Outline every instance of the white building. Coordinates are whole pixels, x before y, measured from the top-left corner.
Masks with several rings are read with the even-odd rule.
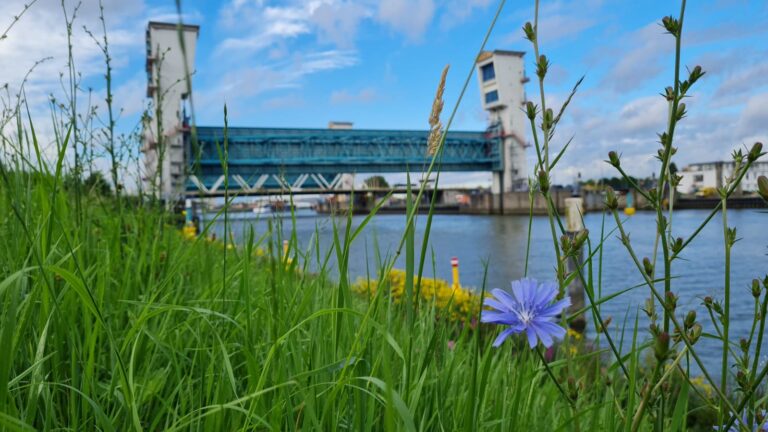
[[[705,188],[719,188],[723,186],[733,174],[734,166],[733,162],[718,161],[714,162],[690,164],[677,174],[683,176],[678,187],[679,191],[685,194],[693,194]],[[740,185],[741,190],[747,192],[757,191],[757,180],[760,175],[768,176],[768,162],[763,162],[759,161],[752,164],[751,168],[745,175]]]
[[[181,32],[184,42],[183,51],[180,42],[180,32],[177,24],[149,22],[146,34],[146,62],[148,83],[147,96],[152,99],[152,106],[148,116],[144,119],[142,152],[144,156],[145,169],[142,180],[146,191],[168,202],[173,201],[180,198],[184,189],[186,163],[183,138],[185,108],[188,90],[191,86],[190,76],[194,71],[195,50],[199,29],[197,25],[182,25]]]
[[[524,137],[530,123],[522,109],[525,98],[524,85],[528,80],[524,73],[524,52],[496,50],[481,53],[477,60],[478,72],[483,108],[489,112],[491,127],[499,128],[496,133],[502,140],[502,158],[504,166],[504,172],[494,172],[492,188],[493,193],[527,190],[527,164],[525,154],[526,143]]]

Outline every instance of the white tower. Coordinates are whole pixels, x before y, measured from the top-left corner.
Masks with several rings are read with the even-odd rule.
[[[148,81],[147,96],[152,99],[152,106],[143,123],[143,144],[141,150],[144,155],[145,172],[142,179],[146,192],[155,194],[168,203],[179,199],[184,189],[186,163],[185,159],[183,134],[185,126],[185,110],[183,106],[188,96],[187,92],[191,85],[189,74],[193,73],[196,43],[199,32],[199,25],[182,25],[180,32],[177,24],[149,22],[146,33],[146,47],[147,57],[146,64]],[[180,34],[184,42],[183,51],[180,42]]]
[[[528,80],[524,73],[524,52],[496,50],[482,52],[477,58],[478,75],[483,106],[489,113],[489,130],[501,140],[502,158],[504,167],[502,172],[493,172],[492,193],[527,190],[527,171],[525,151],[526,144],[524,138],[529,122],[522,108],[525,101],[525,92],[523,86]]]

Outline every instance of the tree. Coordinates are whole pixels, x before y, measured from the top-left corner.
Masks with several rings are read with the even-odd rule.
[[[384,177],[380,175],[375,175],[377,176],[372,176],[365,179],[364,183],[366,187],[371,189],[386,188],[390,187],[388,183]]]
[[[111,186],[102,173],[98,171],[93,171],[84,181],[74,173],[70,173],[64,177],[64,184],[65,188],[72,190],[76,189],[78,186],[87,193],[92,193],[104,196],[110,196],[112,193]]]

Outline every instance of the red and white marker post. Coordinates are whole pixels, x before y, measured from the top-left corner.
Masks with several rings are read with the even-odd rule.
[[[459,261],[457,257],[452,257],[451,259],[452,275],[452,289],[456,289],[460,288],[459,271]]]

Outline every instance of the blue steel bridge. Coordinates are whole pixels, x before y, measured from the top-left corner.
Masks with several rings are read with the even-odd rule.
[[[261,128],[228,128],[227,136],[229,160],[228,165],[230,191],[242,195],[256,195],[280,192],[319,193],[345,192],[341,182],[342,174],[421,172],[427,168],[431,159],[427,154],[428,131],[396,130],[262,128]],[[225,130],[220,127],[196,127],[199,152],[193,146],[190,131],[185,132],[185,148],[188,173],[185,192],[189,195],[203,194],[210,196],[222,195],[224,191],[224,173],[221,157]],[[503,171],[500,137],[491,131],[475,132],[448,132],[443,153],[441,170],[454,172],[485,171]]]

